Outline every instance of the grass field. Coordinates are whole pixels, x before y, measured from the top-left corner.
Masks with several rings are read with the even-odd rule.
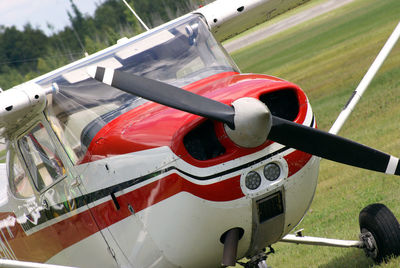
[[[334,121],[390,34],[400,19],[400,0],[355,0],[353,3],[291,29],[252,46],[236,52],[232,55],[243,72],[263,73],[284,78],[301,86],[308,96],[314,110],[319,128],[328,130]],[[363,170],[324,160],[321,163],[319,181],[316,196],[309,212],[297,229],[304,228],[304,235],[319,236],[343,239],[358,239],[358,219],[359,211],[368,204],[377,202],[386,204],[400,220],[400,178]],[[400,157],[400,43],[395,48],[344,127],[338,134]],[[276,253],[268,258],[268,264],[273,267],[366,267],[374,265],[361,250],[297,245],[279,243],[274,246]],[[380,266],[389,267],[400,267],[400,257]]]
[[[5,150],[1,151],[0,152],[0,163],[5,163],[6,161],[6,155],[7,151]]]

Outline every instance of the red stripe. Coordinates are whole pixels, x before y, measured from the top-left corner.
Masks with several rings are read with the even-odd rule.
[[[38,262],[44,262],[64,249],[80,241],[99,231],[88,210],[86,211],[72,216],[65,220],[54,224],[28,236],[26,234],[18,223],[13,226],[8,226],[13,236],[11,238],[9,234],[4,228],[3,232],[6,237],[18,260]],[[9,216],[14,217],[15,218],[14,214],[4,214],[0,216],[3,220]]]
[[[64,249],[84,239],[109,226],[132,215],[127,207],[130,203],[136,212],[140,211],[177,194],[181,192],[188,192],[200,198],[211,201],[219,202],[235,200],[244,196],[240,187],[240,175],[223,181],[208,185],[198,185],[188,181],[176,174],[171,174],[159,180],[117,197],[118,202],[122,208],[116,211],[113,201],[108,201],[96,206],[90,211],[88,210],[72,216],[66,219],[27,236],[19,224],[15,223],[10,229],[14,237],[10,237],[7,231],[3,230],[8,240],[18,259],[27,261],[44,262]],[[10,216],[15,218],[15,215],[11,213],[5,213],[0,215],[0,219],[5,219]],[[93,219],[92,215],[96,218],[97,225]]]
[[[181,192],[186,192],[203,199],[216,202],[222,202],[235,200],[244,197],[243,193],[240,186],[240,175],[223,181],[208,185],[198,185],[187,180],[174,173],[130,192],[118,196],[117,200],[121,207],[120,211],[116,209],[112,200],[96,205],[92,210],[92,214],[88,210],[72,216],[66,219],[27,236],[18,223],[10,227],[12,233],[14,237],[10,237],[7,231],[3,230],[18,259],[27,261],[44,262],[64,249],[74,244],[119,221],[120,221],[132,215],[128,208],[128,203],[132,206],[136,213],[151,206],[169,198]],[[293,175],[301,169],[310,160],[311,155],[297,150],[292,153],[284,157],[288,163],[289,169],[289,177]],[[1,214],[2,219],[9,217],[16,217],[11,213]],[[93,220],[92,215],[94,216],[98,225]]]
[[[92,209],[96,219],[102,229],[113,224],[131,215],[131,213],[128,209],[128,205],[131,205],[136,213],[151,206],[175,195],[181,192],[187,192],[205,200],[217,202],[230,201],[245,197],[240,187],[240,176],[233,177],[233,178],[209,185],[198,185],[190,182],[174,173],[130,192],[117,197],[117,200],[121,207],[119,211],[116,210],[112,201],[105,202]]]
[[[288,165],[289,171],[288,177],[292,176],[305,166],[311,158],[312,156],[313,155],[300,151],[297,150],[285,156],[284,157]]]

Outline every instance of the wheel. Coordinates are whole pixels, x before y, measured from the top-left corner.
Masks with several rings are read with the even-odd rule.
[[[364,249],[368,256],[373,258],[377,263],[381,263],[383,261],[387,261],[390,256],[400,256],[400,226],[396,218],[390,210],[385,205],[376,203],[369,205],[362,210],[359,215],[359,221],[361,234],[360,235],[361,240],[364,241],[366,247]]]

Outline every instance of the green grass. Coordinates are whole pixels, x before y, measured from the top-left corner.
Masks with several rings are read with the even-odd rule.
[[[0,151],[0,163],[5,163],[6,161],[6,156],[7,150],[2,150],[4,151]]]
[[[268,27],[266,26],[272,25],[282,20],[292,16],[300,12],[315,6],[323,2],[328,1],[326,0],[310,0],[299,6],[289,10],[284,13],[274,17],[271,19],[266,21],[235,36],[223,42],[224,45],[229,42],[256,31],[261,28]]]
[[[357,0],[350,4],[239,51],[235,52],[232,56],[243,72],[263,73],[280,77],[300,85],[308,96],[321,129],[328,130],[336,118],[392,31],[400,18],[400,0]],[[324,160],[321,163],[319,181],[316,196],[309,212],[298,228],[305,228],[304,235],[346,239],[358,239],[358,215],[360,210],[368,204],[376,202],[385,203],[400,219],[400,178],[363,170]],[[394,49],[342,130],[339,134],[394,155],[400,156],[400,43]],[[374,265],[361,250],[286,244],[279,243],[274,246],[276,253],[268,258],[268,264],[274,267],[366,267]],[[400,267],[400,257],[380,266],[387,267]]]

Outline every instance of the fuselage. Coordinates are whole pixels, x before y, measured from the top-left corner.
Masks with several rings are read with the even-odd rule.
[[[42,86],[56,81],[60,86],[60,93],[48,97],[46,109],[22,128],[10,134],[8,162],[8,192],[2,203],[2,245],[0,251],[6,258],[89,267],[217,267],[220,263],[223,247],[223,234],[234,227],[242,231],[238,249],[238,258],[251,255],[276,242],[296,226],[306,213],[314,195],[318,176],[319,158],[268,140],[257,148],[242,148],[229,139],[222,123],[191,114],[138,98],[97,83],[84,76],[81,69],[89,63],[82,62],[36,81]],[[153,49],[146,49],[142,43],[133,42],[93,58],[90,62],[110,64],[125,71],[140,72],[144,75],[180,86],[189,91],[229,105],[238,98],[247,97],[259,99],[269,107],[273,115],[311,127],[316,127],[314,116],[306,95],[298,86],[271,76],[240,73],[223,50],[205,31],[200,17],[190,17],[155,32],[158,42]],[[198,50],[198,56],[184,55],[179,46],[185,51]],[[182,60],[174,64],[170,60],[181,56]],[[270,179],[266,166],[273,166]],[[255,180],[250,184],[249,173]],[[142,60],[140,68],[134,64]]]

